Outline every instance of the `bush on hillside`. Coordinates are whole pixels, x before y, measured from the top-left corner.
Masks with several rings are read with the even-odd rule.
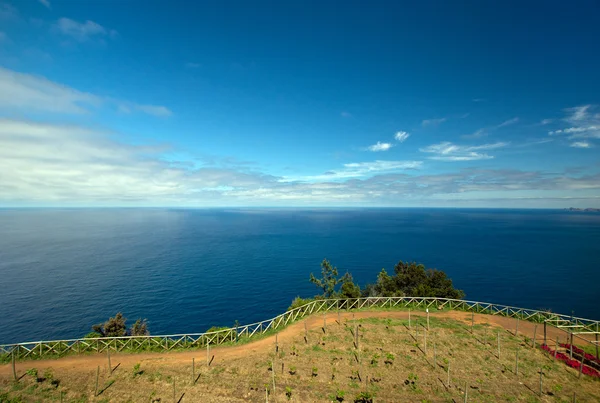
[[[106,322],[92,326],[92,332],[85,336],[86,338],[101,337],[111,337],[134,336],[145,336],[150,334],[148,329],[147,320],[145,319],[138,319],[130,329],[127,329],[126,322],[126,318],[119,312],[113,317],[109,318]]]

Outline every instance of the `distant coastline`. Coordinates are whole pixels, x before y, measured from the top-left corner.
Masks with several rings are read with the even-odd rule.
[[[600,212],[600,208],[579,208],[569,207],[571,208],[567,208],[563,209],[566,211],[581,212]]]

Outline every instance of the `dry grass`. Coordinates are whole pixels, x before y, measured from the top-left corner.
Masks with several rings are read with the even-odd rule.
[[[312,328],[305,342],[303,328],[281,342],[277,352],[274,343],[255,348],[253,344],[246,345],[242,354],[215,360],[211,366],[206,366],[206,350],[198,351],[196,357],[196,383],[192,378],[192,362],[167,362],[160,355],[141,359],[137,370],[133,365],[118,366],[111,376],[107,367],[100,367],[99,396],[95,397],[96,369],[64,368],[52,370],[46,374],[47,379],[40,382],[30,375],[26,375],[17,383],[6,377],[0,378],[0,401],[60,401],[61,391],[65,402],[150,402],[159,398],[161,402],[226,402],[247,401],[264,402],[266,393],[270,402],[324,402],[343,397],[343,402],[354,402],[358,394],[365,391],[380,402],[463,402],[466,386],[469,402],[571,402],[575,391],[579,402],[600,401],[600,382],[585,376],[579,378],[577,372],[550,358],[542,350],[531,348],[524,337],[515,337],[502,327],[479,324],[470,333],[470,314],[460,314],[466,321],[432,317],[428,333],[422,316],[417,326],[414,316],[409,330],[408,320],[373,317],[354,320],[345,317],[339,325],[331,315],[325,331],[321,328]],[[354,326],[359,328],[359,349],[354,346]],[[497,357],[497,333],[501,338],[501,358]],[[519,350],[519,372],[515,374],[515,353]],[[540,397],[540,369],[543,373],[542,395]],[[447,385],[447,369],[450,365],[450,385]],[[114,366],[120,362],[116,355],[112,361]],[[37,376],[44,379],[44,371],[40,370]],[[434,342],[436,353],[434,366]]]

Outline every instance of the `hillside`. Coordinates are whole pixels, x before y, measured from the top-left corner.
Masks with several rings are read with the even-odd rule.
[[[11,365],[0,366],[0,402],[60,401],[71,402],[169,402],[173,401],[190,402],[285,402],[367,401],[386,402],[458,402],[469,401],[549,402],[572,401],[574,392],[578,402],[600,401],[599,379],[580,374],[538,348],[543,338],[538,328],[536,349],[532,347],[534,324],[522,321],[515,337],[515,319],[476,314],[471,334],[471,313],[448,311],[431,313],[428,331],[424,312],[412,312],[409,326],[408,311],[376,311],[343,313],[339,324],[335,313],[327,314],[325,327],[323,315],[318,314],[291,325],[273,336],[246,344],[210,349],[208,367],[206,350],[199,350],[169,353],[112,354],[113,373],[109,373],[106,355],[69,356],[58,360],[17,362],[18,383],[13,383]],[[558,336],[564,339],[565,332],[549,328],[548,338],[553,341]],[[96,375],[99,366],[98,394],[96,398]],[[194,379],[192,375],[192,359],[195,359]],[[498,358],[498,337],[500,341],[500,354]],[[518,353],[518,375],[515,363]]]

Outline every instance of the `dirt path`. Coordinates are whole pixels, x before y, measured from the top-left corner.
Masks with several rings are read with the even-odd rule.
[[[106,364],[106,354],[95,354],[93,355],[69,356],[58,359],[17,362],[16,366],[17,372],[22,372],[34,366],[40,371],[50,367],[63,370],[91,370]],[[193,357],[201,359],[205,356],[204,350],[190,350],[177,352],[125,353],[117,353],[111,354],[112,362],[127,366],[146,361],[172,364],[189,363]],[[224,359],[238,358],[256,353],[263,353],[267,350],[272,349],[275,342],[275,335],[239,346],[217,347],[211,349],[211,355],[215,356],[215,363]],[[320,315],[314,315],[306,319],[293,324],[278,333],[278,342],[284,344],[303,334],[305,320],[309,330],[321,328],[324,320]],[[516,327],[516,319],[482,314],[474,314],[474,320],[476,324],[488,324],[502,329],[513,334]],[[408,311],[364,311],[354,313],[356,318],[383,318],[408,319]],[[471,313],[458,311],[447,311],[443,312],[430,312],[430,318],[450,318],[464,322],[467,328],[471,322]],[[552,341],[559,337],[562,343],[566,341],[566,333],[558,329],[548,326],[547,330],[548,344],[553,345]],[[519,321],[519,335],[524,335],[533,338],[535,324],[524,321]],[[0,366],[0,376],[12,376],[12,369],[11,364]],[[337,319],[337,314],[329,313],[326,320],[328,325],[335,326]],[[536,339],[538,343],[543,342],[543,326],[539,325],[537,330]],[[340,313],[341,318],[351,320],[353,313]],[[412,312],[411,317],[425,317],[425,312]]]

